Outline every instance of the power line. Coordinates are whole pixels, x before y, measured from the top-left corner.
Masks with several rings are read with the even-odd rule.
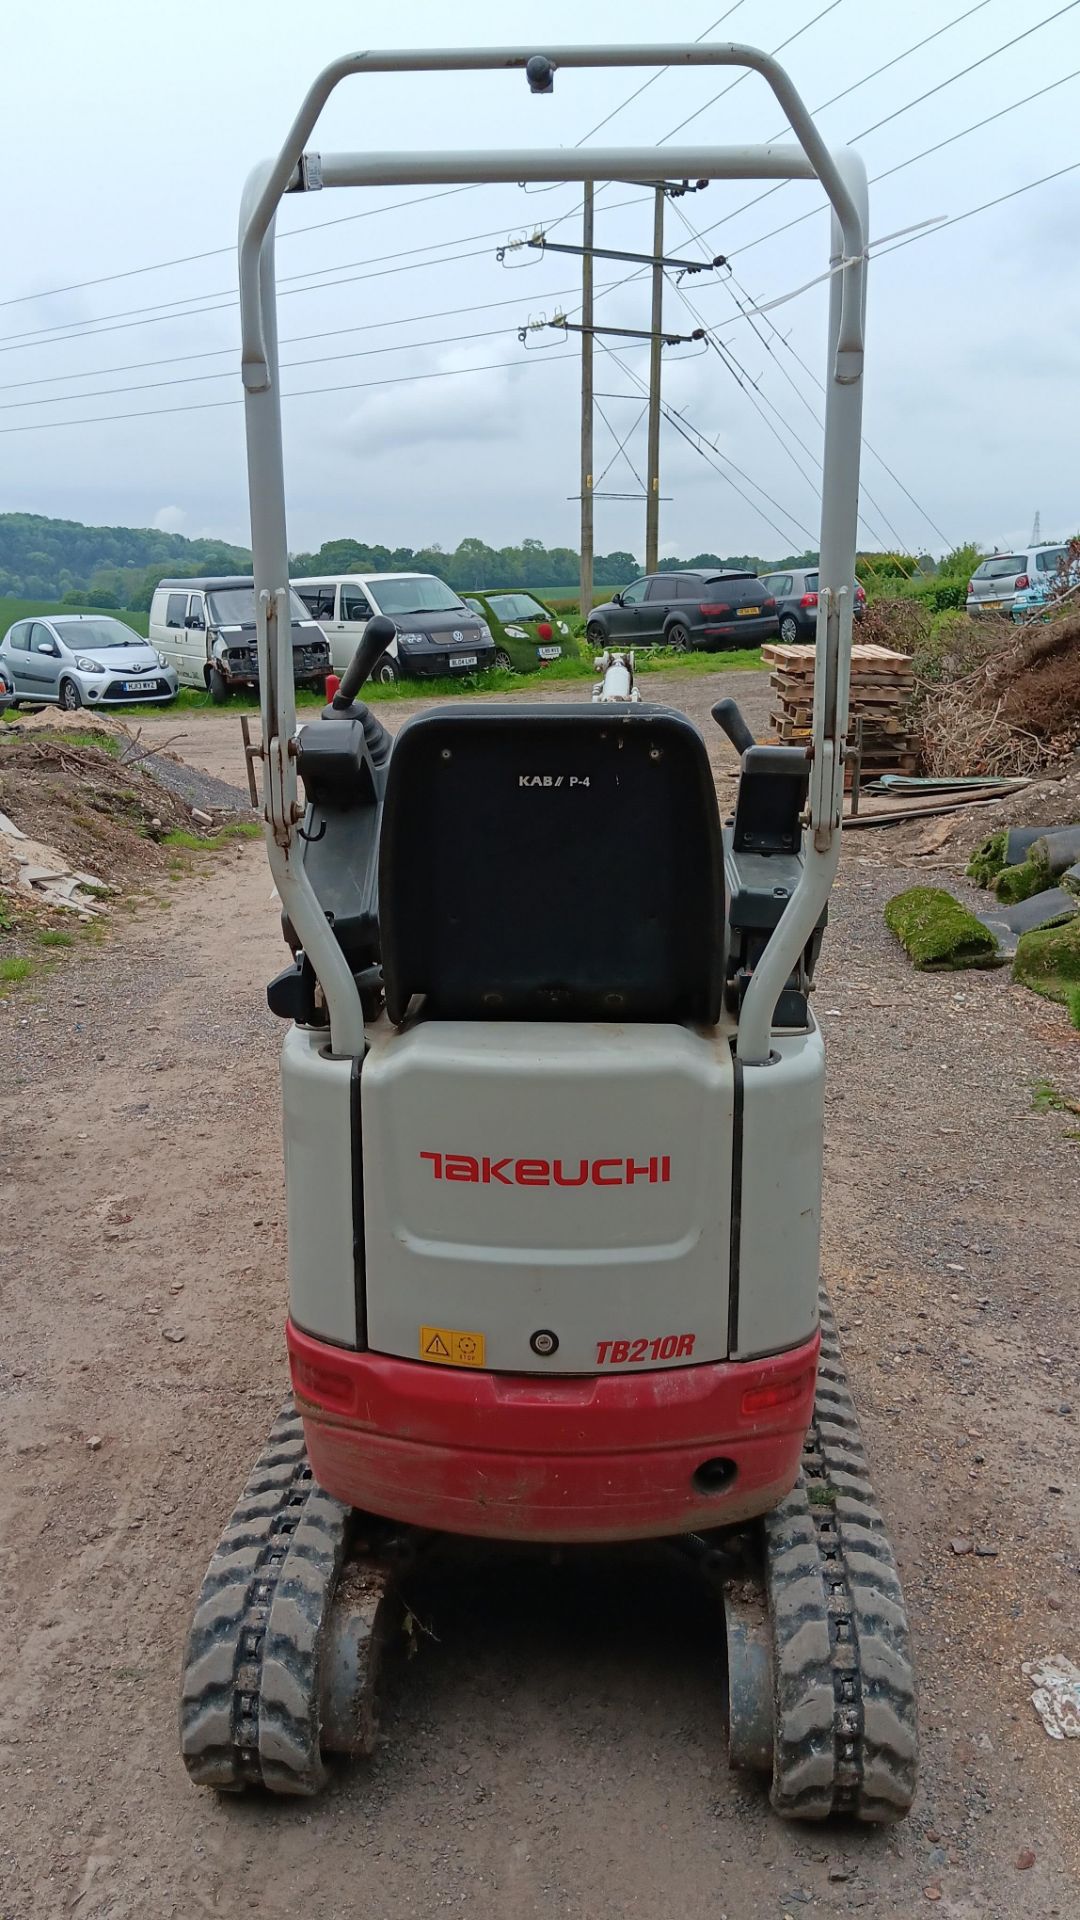
[[[675,290],[688,310],[698,322],[706,328],[706,338],[731,373],[732,369],[728,363],[729,356],[748,384],[744,389],[760,414],[761,410],[760,401],[768,406],[781,422],[790,438],[794,439],[802,450],[821,472],[823,468],[822,460],[801,438],[768,396],[763,393],[728,347],[717,340],[714,331],[709,329],[703,316],[681,286],[676,285]],[[788,454],[800,475],[812,488],[816,488],[816,484],[798,462],[786,440],[766,418],[765,423]],[[859,516],[871,537],[883,548],[884,542],[880,534],[861,510]],[[754,333],[767,346],[767,342],[755,326]],[[739,385],[743,387],[743,381],[736,376]],[[799,394],[792,381],[793,389]]]
[[[0,427],[0,434],[36,432],[89,424],[94,425],[241,406],[245,403],[241,398],[197,403],[185,406],[148,409],[109,415],[81,417],[77,419]],[[439,379],[506,368],[519,368],[527,364],[519,358],[515,360],[351,383],[311,389],[301,389],[282,393],[282,399],[316,396]],[[533,364],[546,364],[550,361],[577,360],[575,353],[549,353]]]
[[[1080,76],[1080,67],[1046,85],[957,132],[946,137],[920,152],[872,177],[871,184],[878,183],[910,165],[939,151],[970,133],[991,124],[1019,107],[1023,106]]]
[[[1023,41],[1076,8],[1080,0],[1066,0],[1066,4],[1008,41],[972,62],[958,73],[950,76],[903,106],[884,116],[852,137],[852,142],[863,139],[924,101],[933,97],[941,91]]]
[[[343,335],[410,325],[512,306],[520,307],[520,299],[516,296],[505,300],[477,303],[455,308],[330,329],[323,329],[297,336],[282,336],[278,345],[301,344],[313,340],[339,337]],[[0,392],[22,390],[28,387],[107,375],[236,354],[239,345],[235,342],[221,348],[180,355],[173,355],[110,367],[102,367],[1,384]],[[578,291],[575,286],[564,289],[547,289],[543,298],[553,299]],[[625,284],[624,278],[601,285],[596,291],[603,292]],[[70,395],[73,400],[81,395]]]
[[[812,540],[813,536],[801,522],[769,494],[728,456],[722,453],[667,403],[662,401],[662,410],[666,419],[720,475],[755,513],[759,514],[785,542],[790,541],[790,527],[793,526]],[[716,464],[690,436],[696,433],[717,457],[722,460],[750,486],[760,493],[790,524],[787,532],[774,521]],[[647,391],[646,384],[634,370],[626,365],[618,353],[601,340],[599,344],[625,375],[643,391]]]
[[[574,146],[579,147],[592,137],[657,81],[669,69],[661,68],[656,71],[640,86],[576,142]],[[735,0],[734,4],[715,20],[695,39],[698,44],[702,41],[744,4],[744,0]]]
[[[96,397],[113,397],[125,394],[225,379],[236,379],[235,367],[217,372],[138,383],[69,395],[38,397],[14,402],[0,403],[0,411],[4,411],[56,404],[64,404]],[[501,327],[463,334],[357,350],[346,353],[313,356],[309,358],[282,362],[278,371],[283,372],[292,368],[331,364],[344,360],[475,341],[515,332],[514,328]]]
[[[745,295],[751,305],[755,304],[752,298],[731,273],[729,279],[725,284],[737,309],[750,324],[755,335],[766,349],[786,382],[809,413],[817,426],[824,432],[824,423],[805,396],[796,382],[776,356],[775,351],[768,339],[754,323],[754,314],[746,312],[738,298],[731,290],[731,281],[735,280],[735,283]],[[762,316],[773,335],[788,347],[794,358],[821,392],[825,391],[824,385],[800,357],[768,314]],[[874,509],[881,517],[896,543],[899,550],[905,550],[905,544],[883,507],[870,492],[864,481],[862,484],[861,491]],[[869,533],[883,549],[884,543],[880,534],[860,510],[860,516]],[[700,237],[693,230],[681,208],[678,208],[679,215],[693,236],[701,245]],[[907,489],[902,488],[921,513],[923,511]],[[868,451],[874,452],[864,435],[861,442]],[[923,514],[929,525],[936,526],[929,515]],[[711,333],[707,333],[707,337],[712,338]],[[698,318],[703,319],[699,313]],[[819,460],[818,465],[823,465]],[[891,473],[891,469],[885,468]],[[939,531],[935,526],[935,531]],[[763,393],[762,398],[766,397]]]
[[[334,263],[322,269],[311,269],[299,274],[283,276],[277,284],[280,291],[317,291],[322,284],[343,284],[325,281],[325,275],[358,267],[369,268],[410,259],[419,254],[430,254],[452,245],[470,246],[474,241],[495,239],[507,233],[503,225],[497,228],[459,237],[452,241],[431,243],[361,260]],[[235,286],[229,286],[178,299],[154,303],[144,307],[115,311],[77,325],[81,328],[97,328],[99,323],[158,313],[166,307],[190,306],[197,301],[235,297]],[[70,331],[76,323],[64,322],[53,326],[0,337],[0,342],[35,341],[43,336],[64,331],[66,338],[80,338],[82,333]],[[316,285],[298,288],[291,284],[298,281],[311,281],[316,274],[321,277]],[[168,317],[183,319],[190,317],[189,313],[177,312]],[[422,265],[440,265],[442,260],[415,263]],[[449,257],[455,259],[479,256],[459,254]],[[378,277],[367,273],[364,277]]]
[[[236,242],[227,245],[201,250],[190,254],[98,276],[78,282],[7,298],[0,301],[0,309],[14,305],[57,296],[208,259],[236,253]],[[277,243],[308,233],[358,220],[402,211],[410,207],[475,190],[471,183],[360,211],[329,220],[299,226],[277,232]]]
[[[671,138],[694,118],[696,118],[750,76],[751,69],[745,69],[705,105],[678,125],[660,138],[658,144],[662,144]],[[770,57],[774,57],[816,24],[837,6],[841,4],[841,0],[830,0],[830,4],[826,5],[819,13],[770,51]],[[582,203],[580,202],[565,213],[559,216],[553,221],[545,224],[547,232],[554,231],[555,227],[574,217],[581,209]],[[604,209],[608,211],[617,210],[617,206],[624,203],[616,203]],[[587,135],[575,144],[579,146],[592,135]],[[699,41],[705,38],[704,34],[697,37]],[[721,23],[715,21],[714,26]],[[638,92],[645,91],[641,87]],[[598,131],[595,127],[592,132]],[[713,30],[709,28],[706,33]],[[602,121],[599,125],[606,124]],[[623,104],[629,104],[629,100]],[[605,190],[601,187],[600,192]],[[655,74],[653,78],[659,77]],[[632,99],[637,96],[633,94]]]
[[[994,113],[943,139],[870,178],[868,184],[872,185],[901,171],[975,131],[979,130],[1073,79],[1080,73],[1078,69],[1025,96],[1011,102]],[[730,257],[734,258],[787,231],[826,210],[828,203],[822,203],[785,223],[732,250]],[[710,229],[704,228],[700,236],[703,246]]]
[[[1008,41],[907,102],[882,119],[849,138],[846,144],[853,145],[956,82],[1005,51],[1010,49],[1079,4],[1080,0],[1068,0],[1068,4]],[[822,210],[820,206],[808,211],[733,250],[737,253],[746,251],[786,231]],[[727,225],[735,218],[773,193],[783,190],[791,182],[783,181],[739,206],[723,221],[714,225]],[[964,130],[964,132],[973,131],[999,117],[1037,95],[1031,94]],[[893,173],[938,149],[933,146],[886,171]],[[871,185],[877,179],[887,177],[885,173],[871,178]],[[706,235],[716,227],[702,228],[702,234]],[[964,137],[959,133],[951,138]]]
[[[235,242],[83,280],[0,300],[0,310],[10,306],[40,300],[169,269],[235,253]],[[278,242],[302,235],[380,215],[397,213],[411,207],[478,190],[479,182],[460,185],[322,221],[299,225],[277,232]],[[575,144],[582,145],[657,80],[668,69],[659,69]],[[746,0],[734,0],[734,4],[697,36],[698,43],[704,39],[744,4]]]
[[[659,144],[664,144],[694,120],[706,112],[727,94],[749,77],[751,69],[746,69],[702,106],[661,137]],[[841,0],[831,0],[827,6],[770,51],[770,57],[774,57],[803,35],[841,4]]]
[[[887,254],[911,243],[917,239],[925,239],[932,233],[937,234],[976,215],[1012,200],[1036,188],[1080,169],[1080,159],[1043,176],[947,219],[920,233],[900,238],[881,249],[882,254]]]
[[[816,116],[882,74],[953,29],[989,4],[991,0],[977,0],[974,4],[932,33],[927,35],[827,100],[816,105],[812,110]],[[736,209],[728,217],[729,221],[783,188],[789,182],[779,181],[756,195]],[[780,139],[790,124],[786,122],[769,140]]]

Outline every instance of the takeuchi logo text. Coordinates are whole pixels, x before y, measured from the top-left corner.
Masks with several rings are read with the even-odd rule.
[[[669,1155],[654,1155],[642,1160],[625,1157],[555,1159],[527,1158],[510,1156],[498,1157],[421,1152],[419,1158],[430,1165],[434,1179],[461,1183],[535,1187],[632,1186],[636,1184],[665,1184],[671,1179],[671,1160]]]

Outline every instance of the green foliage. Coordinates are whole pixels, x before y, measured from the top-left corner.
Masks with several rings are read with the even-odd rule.
[[[47,928],[41,931],[37,937],[39,945],[50,948],[70,948],[76,943],[73,935],[58,929]]]
[[[1038,929],[1022,934],[1013,965],[1013,978],[1042,996],[1071,1007],[1070,996],[1080,985],[1080,914],[1062,925]]]
[[[33,970],[33,963],[30,959],[20,956],[10,956],[0,959],[0,984],[18,984],[27,978]]]
[[[990,836],[973,851],[965,874],[983,888],[989,887],[1006,865],[1007,829],[1001,829]]]
[[[966,542],[951,550],[943,557],[938,569],[939,575],[950,578],[963,578],[965,586],[984,556],[982,548],[976,542]]]
[[[997,938],[945,890],[924,886],[917,886],[893,897],[886,906],[884,916],[886,925],[905,949],[917,969],[940,971],[992,966],[998,962]]]
[[[858,554],[856,560],[857,577],[866,585],[869,593],[872,584],[909,580],[916,572],[918,564],[916,556],[892,552],[864,552]]]
[[[80,523],[24,513],[0,514],[0,595],[50,601],[82,594],[84,606],[125,606],[131,604],[131,587],[151,568],[156,580],[162,573],[211,571],[234,572],[250,570],[250,554],[244,549],[213,539],[189,540],[183,536],[152,529],[86,526]]]

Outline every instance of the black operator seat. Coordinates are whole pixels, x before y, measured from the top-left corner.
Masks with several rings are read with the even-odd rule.
[[[388,1013],[401,1023],[414,996],[424,996],[424,1014],[441,1018],[684,1021],[712,1025],[720,1015],[723,993],[724,889],[720,820],[707,752],[698,729],[681,713],[650,706],[554,705],[537,708],[453,705],[412,719],[396,738],[388,773],[381,833],[379,891],[383,970]]]

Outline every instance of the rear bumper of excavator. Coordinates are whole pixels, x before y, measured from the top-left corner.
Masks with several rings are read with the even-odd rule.
[[[649,1538],[737,1524],[773,1509],[794,1484],[813,1407],[819,1338],[763,1359],[609,1375],[536,1377],[432,1365],[377,1353],[346,1350],[312,1338],[289,1322],[287,1332],[293,1387],[313,1472],[321,1485],[345,1504],[424,1529],[518,1541],[597,1542]]]

